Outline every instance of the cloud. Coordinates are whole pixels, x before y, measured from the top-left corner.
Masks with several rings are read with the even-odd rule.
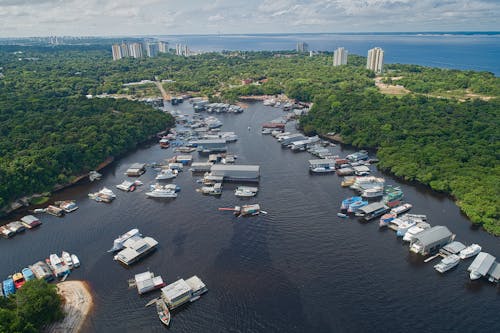
[[[225,33],[295,32],[403,31],[462,30],[499,30],[500,0],[251,0],[192,0],[188,1],[164,0],[0,0],[0,36],[69,35],[126,35],[149,34],[217,33],[221,30]]]

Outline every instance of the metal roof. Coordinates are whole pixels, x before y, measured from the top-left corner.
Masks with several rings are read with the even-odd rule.
[[[191,277],[185,281],[190,287],[195,292],[206,287],[204,283],[203,283],[196,275]]]
[[[360,172],[368,172],[370,171],[369,167],[362,165],[360,166],[354,166],[352,167],[355,171]]]
[[[495,262],[490,269],[488,273],[494,280],[500,280],[500,264],[497,262]]]
[[[442,248],[444,250],[450,253],[454,254],[458,253],[467,247],[462,243],[457,241],[453,241]]]
[[[380,202],[375,202],[373,203],[372,203],[360,208],[359,210],[360,210],[366,214],[368,214],[380,209],[386,207],[384,203]]]
[[[309,160],[309,164],[312,165],[335,165],[335,160],[329,159],[315,159],[313,160]]]
[[[474,271],[484,276],[488,273],[492,266],[495,262],[496,258],[493,256],[485,252],[480,252],[476,257],[469,267],[467,271]]]
[[[443,226],[435,226],[423,231],[415,236],[415,239],[420,242],[423,246],[429,245],[446,238],[448,238],[452,236],[452,234],[447,227]]]
[[[162,293],[167,300],[170,301],[178,297],[191,292],[191,288],[186,282],[184,279],[179,279],[173,283],[168,285],[161,289]]]
[[[257,165],[230,165],[216,164],[211,166],[211,171],[246,171],[259,172],[261,166]]]
[[[40,220],[39,219],[32,215],[29,215],[22,217],[21,220],[22,221],[29,224],[30,223],[36,221]]]
[[[145,164],[143,163],[134,163],[128,168],[131,169],[141,169],[145,168]]]

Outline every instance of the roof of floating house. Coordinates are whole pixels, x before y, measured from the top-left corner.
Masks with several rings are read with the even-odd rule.
[[[447,227],[443,226],[435,226],[431,228],[423,231],[415,236],[415,239],[419,241],[424,246],[433,244],[434,243],[443,239],[448,238],[452,236],[452,234]]]

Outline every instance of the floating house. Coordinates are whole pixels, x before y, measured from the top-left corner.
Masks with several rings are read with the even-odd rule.
[[[182,163],[182,165],[187,165],[191,163],[193,159],[192,155],[178,155],[177,157],[176,155],[176,160],[178,163]]]
[[[467,247],[462,243],[457,241],[454,241],[450,243],[441,248],[439,252],[445,255],[457,254],[461,253],[459,252],[463,250]]]
[[[150,237],[143,237],[135,236],[128,239],[122,244],[125,248],[116,255],[114,259],[126,265],[130,265],[136,262],[154,250],[158,244],[156,240]]]
[[[31,229],[36,227],[42,224],[42,223],[39,219],[32,215],[28,215],[21,218],[21,223],[23,223],[23,225],[29,229]]]
[[[447,227],[443,226],[434,226],[434,227],[427,229],[416,235],[414,237],[410,244],[410,251],[418,254],[425,255],[431,254],[436,252],[442,247],[453,241],[455,235],[451,233]]]
[[[169,309],[174,309],[186,303],[195,301],[204,293],[208,290],[203,282],[196,275],[186,280],[182,279],[177,280],[173,283],[166,286],[161,289],[162,297]]]
[[[192,292],[191,288],[184,279],[179,279],[173,283],[166,286],[161,289],[162,297],[165,302],[170,309],[174,309],[190,301],[191,297],[191,292]]]
[[[146,171],[144,163],[134,163],[126,170],[125,174],[128,176],[134,176],[136,177],[142,175]]]
[[[204,140],[198,140],[192,141],[189,143],[197,147],[198,152],[205,153],[209,153],[226,152],[227,150],[227,144],[225,139],[208,139]]]
[[[358,209],[357,211],[357,215],[362,216],[365,221],[368,221],[372,219],[382,215],[388,211],[389,209],[390,208],[383,203],[381,202],[374,202]]]
[[[209,172],[212,165],[212,163],[204,162],[192,162],[190,170],[193,172]]]
[[[487,277],[490,272],[494,275],[490,275],[492,282],[498,282],[499,278],[499,274],[500,274],[497,262],[495,257],[488,253],[484,252],[480,252],[476,257],[467,270],[470,272],[470,279],[474,280],[478,279],[482,277]]]
[[[309,170],[312,172],[318,173],[329,172],[334,172],[335,170],[335,160],[329,159],[316,159],[312,160],[309,160]]]
[[[220,164],[216,164],[211,166],[210,171],[210,176],[218,176],[223,177],[223,181],[254,181],[258,183],[260,175],[260,166],[256,165],[240,165]]]
[[[138,293],[141,294],[147,293],[147,292],[161,288],[165,286],[161,276],[154,276],[154,273],[147,271],[147,272],[136,274],[134,278],[133,283],[137,288]]]
[[[353,166],[352,168],[354,171],[355,175],[360,176],[366,176],[370,174],[370,168],[364,165],[359,165],[361,166]]]

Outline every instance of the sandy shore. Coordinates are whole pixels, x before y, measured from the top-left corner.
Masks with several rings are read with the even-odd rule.
[[[66,317],[60,322],[54,323],[46,329],[46,333],[75,333],[80,331],[87,316],[90,312],[93,306],[93,301],[88,284],[83,281],[66,281],[57,284],[58,292],[63,298],[63,311]]]

